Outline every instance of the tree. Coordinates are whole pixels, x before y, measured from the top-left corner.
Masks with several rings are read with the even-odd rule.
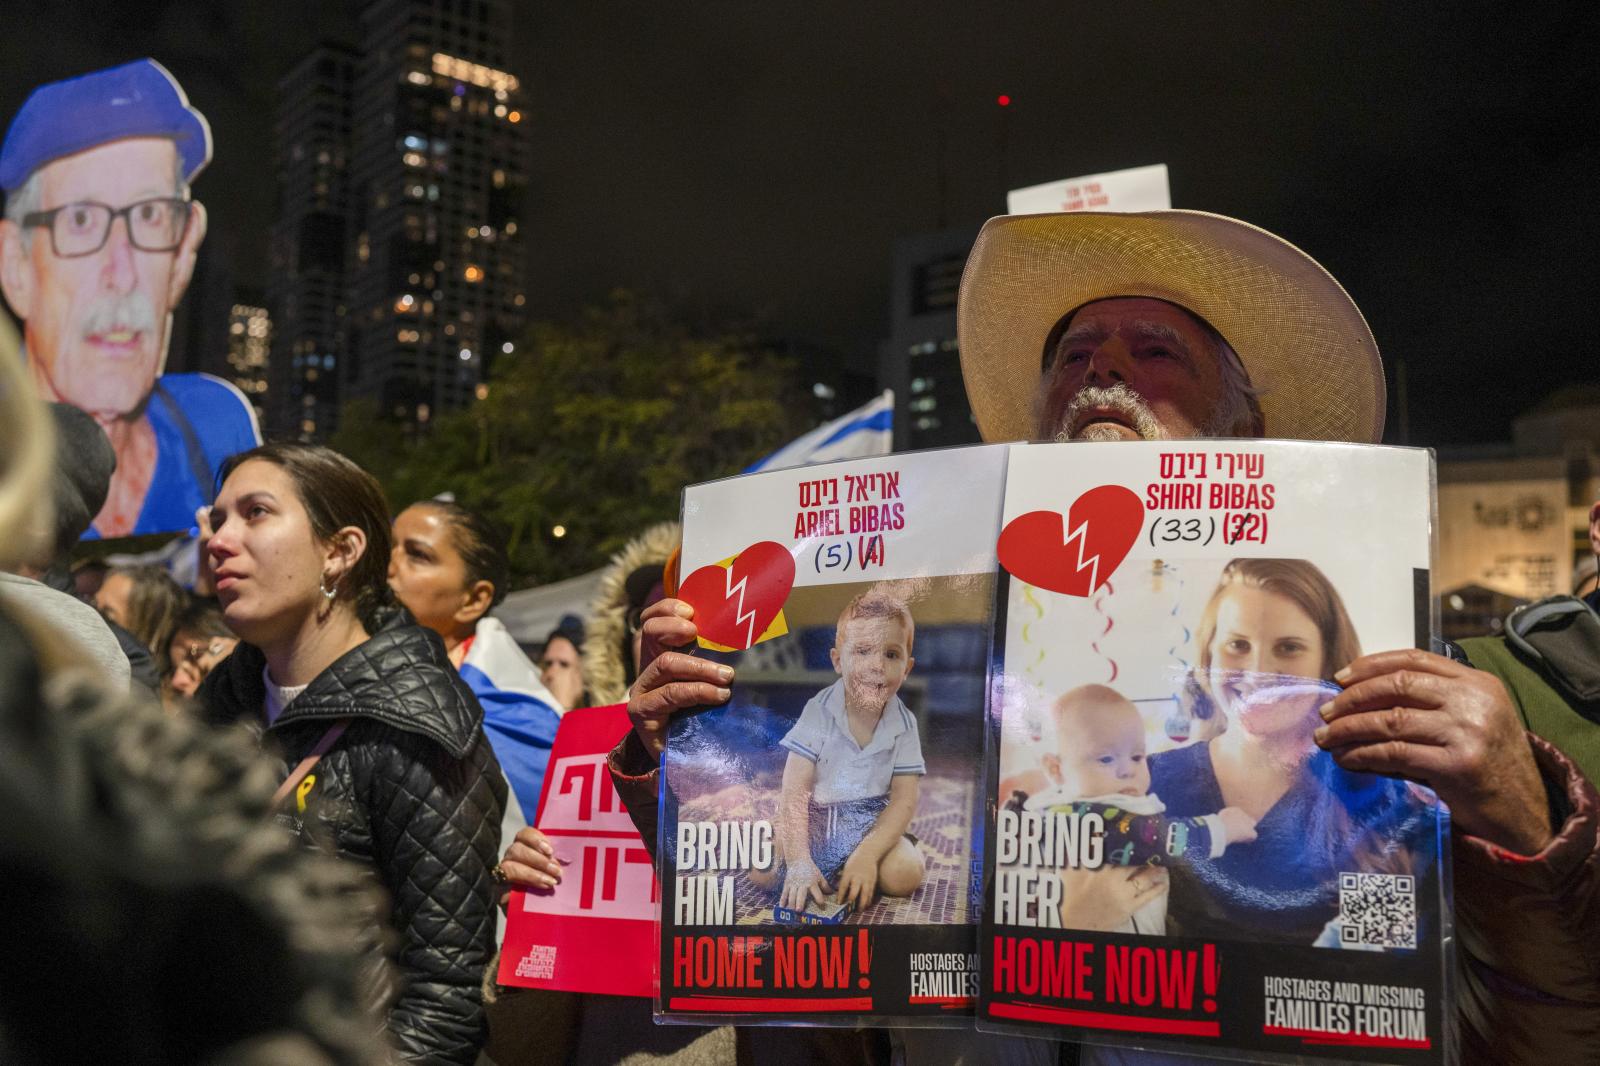
[[[444,491],[496,521],[507,534],[515,584],[543,584],[595,568],[647,524],[678,517],[680,490],[689,484],[735,474],[806,429],[808,407],[796,383],[794,365],[740,332],[690,330],[653,303],[620,291],[570,324],[534,326],[516,357],[502,357],[489,378],[487,396],[468,408],[436,417],[428,431],[410,440],[368,403],[348,404],[332,444],[378,475],[396,508]]]

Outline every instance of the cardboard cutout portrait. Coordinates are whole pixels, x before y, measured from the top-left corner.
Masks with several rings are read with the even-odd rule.
[[[206,229],[206,210],[189,196],[190,183],[211,159],[210,128],[170,74],[152,59],[133,62],[35,89],[12,122],[0,151],[0,187],[5,191],[5,219],[0,224],[0,284],[10,309],[22,322],[26,361],[41,398],[78,407],[93,416],[112,442],[118,460],[106,501],[86,539],[189,529],[196,509],[211,500],[216,470],[227,457],[261,442],[253,411],[243,394],[222,379],[203,374],[163,374],[173,312],[187,288]]]

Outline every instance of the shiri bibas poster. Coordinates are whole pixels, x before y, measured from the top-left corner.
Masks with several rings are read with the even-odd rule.
[[[1296,442],[1188,441],[1035,445],[1011,449],[1006,483],[989,710],[979,1029],[1068,1038],[1101,1045],[1186,1048],[1231,1058],[1447,1062],[1447,813],[1427,788],[1341,769],[1311,741],[1321,705],[1339,690],[1332,675],[1364,652],[1430,645],[1433,463],[1427,451]],[[1087,1046],[1087,1062],[1116,1056]]]

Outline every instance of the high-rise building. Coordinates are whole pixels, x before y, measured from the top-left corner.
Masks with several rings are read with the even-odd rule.
[[[255,406],[258,423],[264,418],[264,407],[269,388],[268,373],[272,328],[269,310],[257,301],[234,303],[228,317],[228,335],[226,359],[228,370],[227,377]]]
[[[266,424],[269,436],[292,436],[310,440],[324,437],[335,428],[349,346],[344,323],[348,302],[346,260],[352,206],[349,177],[352,95],[358,55],[340,45],[324,44],[307,55],[279,83],[280,110],[275,129],[279,206],[271,234],[269,302],[273,323]]]
[[[956,323],[956,308],[962,270],[977,233],[973,228],[958,228],[897,239],[894,246],[891,282],[891,334],[880,349],[879,384],[895,394],[894,437],[896,451],[974,443],[980,439],[967,402],[960,365]]]
[[[388,415],[425,423],[435,411],[468,404],[495,358],[513,354],[524,320],[524,271],[519,206],[526,179],[526,109],[518,79],[506,71],[511,9],[507,0],[374,0],[362,12],[363,50],[354,86],[349,261],[348,365],[342,377],[349,395],[375,398]]]

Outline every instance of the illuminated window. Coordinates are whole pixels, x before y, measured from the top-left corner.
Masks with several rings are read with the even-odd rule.
[[[517,78],[511,74],[443,53],[435,53],[432,58],[433,73],[458,81],[468,82],[479,87],[494,90],[497,94],[517,91],[520,84]]]

